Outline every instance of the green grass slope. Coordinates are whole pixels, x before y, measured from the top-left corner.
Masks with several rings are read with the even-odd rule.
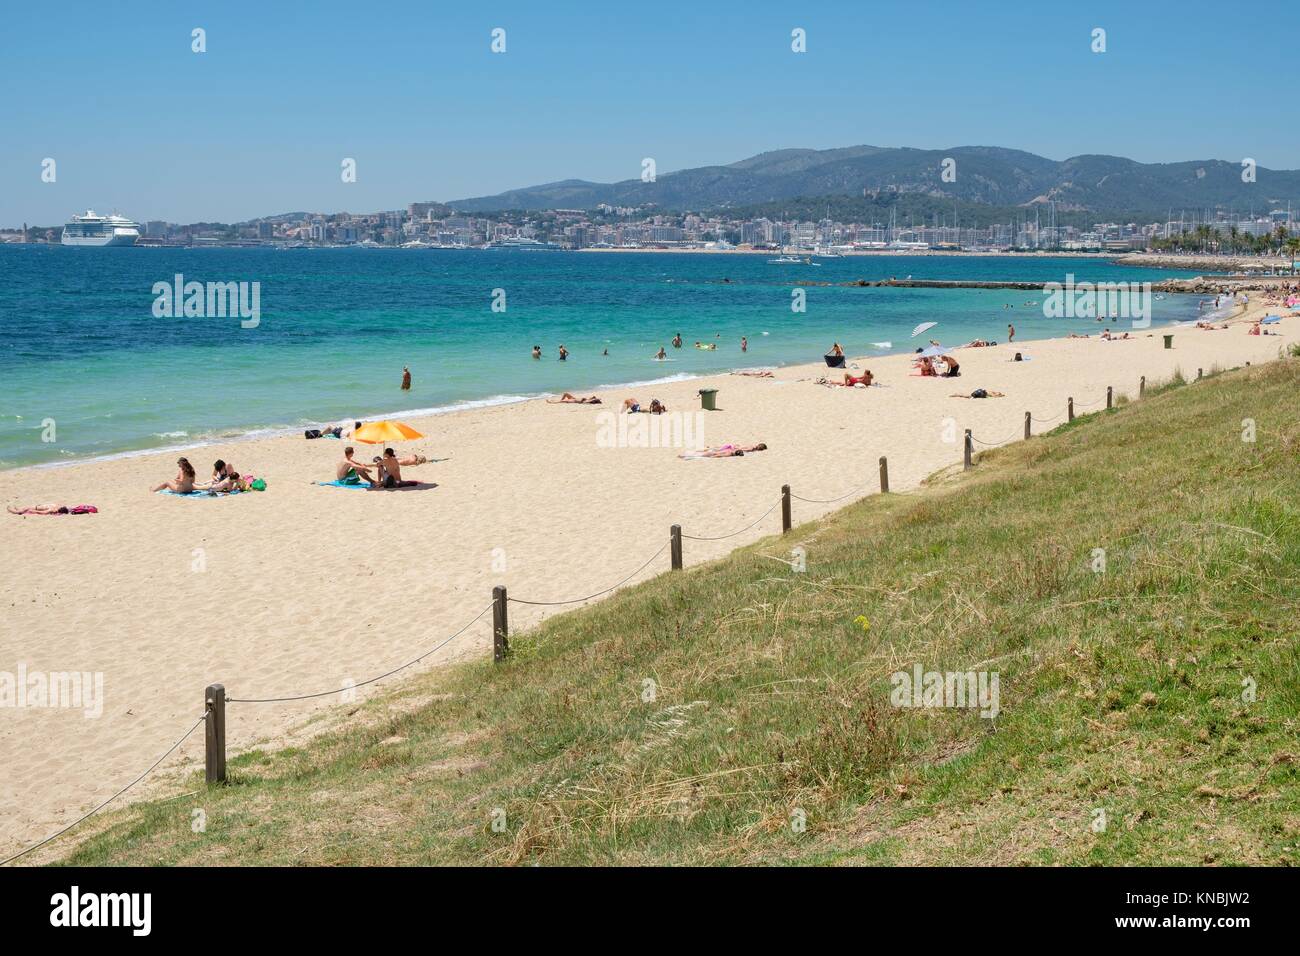
[[[1296,642],[1300,517],[1300,361],[1286,360],[1169,388],[981,457],[972,473],[938,476],[914,494],[875,496],[710,564],[663,575],[513,638],[513,657],[422,675],[355,709],[338,728],[299,748],[234,757],[230,785],[131,806],[86,825],[95,831],[65,858],[74,864],[1279,864],[1300,857],[1300,656]],[[997,673],[1001,711],[991,720],[970,709],[893,707],[890,675],[919,663],[926,670]],[[796,546],[806,551],[805,573],[786,564]],[[206,813],[206,832],[192,832],[193,810]]]

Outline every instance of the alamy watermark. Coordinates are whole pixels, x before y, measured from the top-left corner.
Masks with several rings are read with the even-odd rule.
[[[596,417],[597,427],[596,443],[598,448],[665,448],[694,449],[704,447],[704,414],[699,411],[691,413],[670,412],[654,413],[642,409],[640,413],[617,413],[610,411],[599,412]]]
[[[195,281],[186,282],[179,272],[171,283],[160,281],[153,284],[152,293],[155,297],[151,313],[157,318],[214,318],[239,317],[242,329],[256,329],[260,323],[260,281],[201,282]]]
[[[994,719],[1000,711],[999,672],[981,671],[949,672],[924,671],[918,662],[911,672],[899,671],[891,674],[891,704],[896,707],[978,709],[981,717]]]
[[[1153,296],[1151,282],[1121,282],[1076,283],[1074,273],[1067,273],[1065,283],[1047,283],[1044,287],[1043,313],[1046,318],[1093,318],[1132,319],[1134,329],[1150,327]]]
[[[35,670],[29,671],[25,662],[18,662],[16,673],[0,670],[0,708],[48,708],[81,709],[85,718],[94,719],[103,715],[103,672],[47,672]]]

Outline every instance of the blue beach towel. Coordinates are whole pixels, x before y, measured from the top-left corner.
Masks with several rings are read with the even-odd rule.
[[[205,490],[197,490],[189,493],[181,494],[172,491],[168,489],[163,489],[156,493],[161,495],[194,499],[209,499],[229,496],[243,493],[239,491],[221,492],[212,493]]]
[[[314,484],[321,486],[347,488],[359,488],[364,490],[368,490],[370,486],[364,482],[351,483],[336,479],[336,480],[328,482],[314,482]]]

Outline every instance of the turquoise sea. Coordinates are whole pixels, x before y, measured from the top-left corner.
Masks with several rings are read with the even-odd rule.
[[[974,257],[851,257],[819,260],[820,266],[770,264],[763,255],[526,252],[501,250],[76,248],[0,245],[0,381],[0,468],[64,461],[304,427],[329,420],[409,415],[550,393],[705,374],[734,368],[814,362],[837,340],[851,355],[909,351],[932,336],[951,346],[979,337],[1004,341],[1009,320],[1023,340],[1098,329],[1094,320],[1043,318],[1042,292],[810,287],[804,313],[791,311],[796,281],[843,282],[899,277],[1063,282],[1069,272],[1079,281],[1153,281],[1188,273],[1120,267],[1099,259]],[[153,285],[179,275],[192,282],[260,282],[260,323],[245,329],[238,318],[155,318]],[[1171,295],[1153,303],[1155,324],[1196,317],[1197,298]],[[917,340],[910,333],[923,320],[940,324]],[[412,369],[413,389],[399,390],[403,365]],[[716,352],[693,349],[695,341],[718,343]],[[687,347],[672,349],[673,333],[680,333]],[[560,343],[571,352],[566,362],[556,360]],[[543,360],[530,359],[533,344],[543,347]],[[662,345],[670,359],[653,360]]]

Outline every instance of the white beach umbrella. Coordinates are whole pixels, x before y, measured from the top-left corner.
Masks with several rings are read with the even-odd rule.
[[[930,322],[923,322],[915,327],[912,333],[912,337],[915,337],[932,328],[937,326],[938,322],[932,321]]]

